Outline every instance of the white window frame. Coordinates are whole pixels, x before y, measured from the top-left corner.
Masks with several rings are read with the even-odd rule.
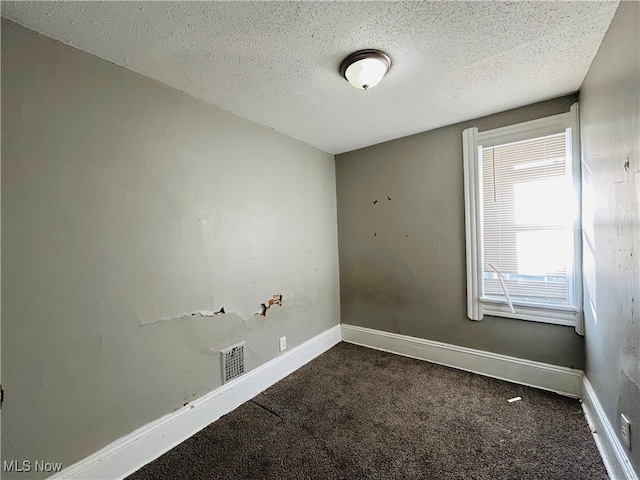
[[[571,106],[570,112],[482,132],[475,127],[464,130],[463,139],[466,245],[467,267],[467,301],[468,317],[473,320],[482,321],[484,314],[494,316],[571,326],[575,327],[578,333],[583,334],[580,211],[580,145],[579,140],[578,103]],[[557,305],[550,303],[531,303],[515,300],[511,302],[515,310],[514,314],[507,301],[483,296],[483,224],[481,171],[479,149],[488,147],[531,139],[566,131],[571,150],[571,162],[574,197],[574,246],[572,268],[569,274],[568,296],[572,301],[572,305]]]

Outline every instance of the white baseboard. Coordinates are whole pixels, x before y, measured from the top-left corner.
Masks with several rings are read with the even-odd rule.
[[[146,425],[115,441],[94,454],[50,477],[58,479],[119,479],[127,476],[199,431],[217,419],[233,410],[335,345],[341,341],[341,333],[340,324],[328,330],[257,368],[209,393],[178,410]]]
[[[586,376],[583,379],[584,386],[583,391],[583,408],[595,441],[607,470],[609,477],[613,480],[638,480],[638,476],[635,472],[624,447],[620,442],[599,401],[592,386]]]
[[[464,347],[424,339],[342,324],[342,337],[343,341],[431,362],[503,380],[556,392],[563,395],[578,398],[582,396],[582,371]]]

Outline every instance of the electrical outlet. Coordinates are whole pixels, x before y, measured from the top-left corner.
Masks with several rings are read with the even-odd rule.
[[[630,422],[627,417],[623,414],[621,414],[621,436],[624,443],[630,450],[631,446],[631,441],[630,437],[631,435],[630,426]]]
[[[284,337],[280,337],[279,344],[280,351],[282,351],[286,350],[286,336],[282,336]]]

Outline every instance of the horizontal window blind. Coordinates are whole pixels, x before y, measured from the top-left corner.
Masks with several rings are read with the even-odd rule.
[[[484,262],[483,279],[485,296],[504,297],[497,275],[491,265],[501,272],[510,297],[514,300],[546,301],[552,303],[566,303],[568,299],[568,271],[573,249],[572,202],[573,193],[567,154],[566,133],[562,133],[509,144],[480,148],[482,175]]]

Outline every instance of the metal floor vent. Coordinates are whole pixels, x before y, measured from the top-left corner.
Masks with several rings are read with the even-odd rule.
[[[245,370],[244,359],[244,349],[245,341],[239,343],[221,351],[222,376],[223,384],[243,374]]]

